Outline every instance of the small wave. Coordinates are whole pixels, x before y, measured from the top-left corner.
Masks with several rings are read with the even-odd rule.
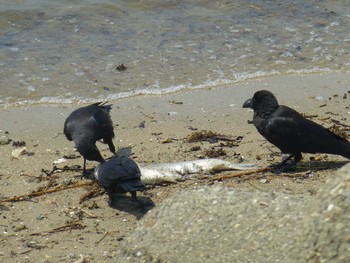
[[[225,79],[208,80],[201,84],[195,85],[189,84],[191,83],[167,87],[168,88],[137,88],[131,91],[111,94],[104,96],[100,96],[96,98],[76,97],[67,98],[53,97],[43,97],[38,100],[25,100],[14,102],[10,102],[0,101],[0,105],[4,107],[26,106],[42,104],[62,105],[77,104],[89,104],[104,101],[116,101],[122,99],[130,98],[138,96],[159,95],[171,94],[176,92],[214,88],[222,86],[233,85],[249,80],[268,77],[277,75],[290,74],[304,75],[305,74],[318,74],[336,72],[342,72],[329,69],[330,68],[318,68],[316,67],[311,69],[297,70],[288,70],[284,73],[274,70],[266,72],[267,71],[259,71],[252,73],[245,72],[241,73],[234,73],[232,79]]]

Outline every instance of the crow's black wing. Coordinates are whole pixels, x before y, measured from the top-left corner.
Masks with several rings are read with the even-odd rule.
[[[114,137],[113,124],[109,114],[108,111],[107,111],[100,107],[95,107],[93,113],[89,119],[87,120],[85,125],[89,127],[94,127],[98,139],[107,138],[111,139]]]
[[[281,149],[282,152],[289,153],[296,153],[300,152],[313,153],[323,153],[342,154],[342,149],[339,148],[345,140],[332,133],[327,129],[318,124],[306,119],[300,114],[292,109],[285,106],[280,106],[278,110],[273,114],[270,117],[266,122],[265,129],[265,133],[266,139]]]
[[[131,159],[127,157],[119,157],[121,158],[112,159],[105,163],[101,165],[98,171],[98,181],[103,187],[111,189],[112,193],[115,188],[119,186],[126,192],[135,191],[140,190],[144,188],[144,184],[140,181],[141,173],[139,168],[135,162]]]

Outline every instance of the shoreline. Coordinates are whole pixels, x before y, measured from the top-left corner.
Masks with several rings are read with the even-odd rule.
[[[242,103],[260,89],[267,89],[273,92],[281,104],[287,105],[302,113],[315,116],[313,120],[327,127],[333,126],[332,118],[344,124],[349,125],[350,74],[337,74],[277,76],[269,78],[251,80],[233,87],[224,87],[175,93],[156,96],[143,96],[114,101],[111,115],[115,128],[115,145],[117,149],[123,148],[132,149],[132,158],[139,163],[156,163],[182,161],[204,158],[209,151],[223,150],[227,155],[217,157],[231,162],[256,163],[263,167],[280,161],[281,156],[278,149],[266,142],[248,121],[252,119],[252,111],[242,108]],[[79,200],[90,188],[78,188],[74,190],[67,190],[34,198],[28,201],[5,203],[0,208],[3,216],[0,220],[0,229],[3,233],[0,258],[4,262],[20,262],[25,256],[28,262],[37,262],[44,257],[50,262],[79,259],[79,254],[83,254],[95,262],[99,261],[110,262],[106,252],[112,259],[124,237],[130,234],[146,212],[141,210],[126,197],[121,199],[118,208],[109,208],[106,195],[99,195],[80,204]],[[82,165],[82,158],[73,150],[74,144],[68,141],[63,134],[63,123],[70,112],[81,105],[40,105],[0,109],[0,140],[12,139],[11,143],[0,145],[0,188],[1,198],[27,194],[50,184],[62,185],[80,182],[80,172],[74,171],[54,174],[51,178],[44,175],[41,169],[52,170],[52,162],[66,156],[76,156],[58,166]],[[204,179],[185,180],[174,184],[148,187],[147,191],[139,194],[141,198],[152,200],[157,208],[164,200],[179,192],[206,187],[223,187],[233,189],[246,189],[254,191],[280,192],[292,195],[301,195],[307,199],[314,195],[329,177],[348,160],[338,156],[305,154],[297,172],[303,176],[288,175],[278,176],[267,172],[244,177],[215,181]],[[221,141],[214,143],[204,141],[189,143],[183,140],[194,132],[202,130],[211,131],[241,139],[231,144]],[[69,222],[76,222],[85,228],[51,234],[32,235],[38,233],[45,233],[51,229],[64,226]],[[27,153],[13,159],[10,153],[17,148],[12,145],[12,141],[24,141]],[[104,157],[112,156],[106,145],[98,143],[98,147]],[[88,162],[87,167],[91,169],[98,164],[94,162]]]
[[[181,84],[178,86],[160,89],[140,90],[128,93],[129,92],[123,92],[114,94],[110,94],[101,99],[93,98],[65,98],[67,99],[46,97],[40,99],[6,103],[0,104],[0,108],[12,108],[51,105],[52,106],[61,106],[63,107],[71,105],[86,105],[102,101],[109,101],[113,103],[124,100],[132,99],[140,97],[157,96],[163,96],[186,92],[201,91],[211,89],[216,89],[227,88],[233,86],[241,86],[246,83],[253,81],[260,81],[265,79],[290,77],[300,77],[328,75],[346,75],[350,74],[350,71],[345,71],[325,69],[321,70],[305,70],[285,72],[283,73],[276,71],[272,71],[268,73],[264,72],[259,72],[249,75],[246,77],[240,77],[236,80],[220,79],[193,86],[186,86],[189,84]]]

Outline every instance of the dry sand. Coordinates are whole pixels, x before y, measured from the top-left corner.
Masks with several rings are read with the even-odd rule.
[[[330,73],[319,75],[297,75],[277,76],[246,81],[232,87],[221,86],[205,90],[183,92],[160,96],[137,97],[114,102],[111,115],[115,126],[116,137],[114,141],[117,148],[131,149],[133,158],[139,163],[150,163],[171,162],[204,158],[210,153],[225,153],[220,158],[233,162],[256,163],[263,167],[279,161],[281,156],[278,150],[265,141],[248,121],[252,119],[252,112],[242,108],[243,102],[252,96],[256,90],[267,89],[274,92],[280,102],[308,115],[313,116],[313,120],[329,128],[339,121],[339,129],[346,131],[348,127],[350,92],[350,73]],[[114,208],[108,207],[108,199],[106,195],[99,195],[80,203],[80,198],[90,191],[94,186],[85,186],[66,190],[31,198],[18,202],[0,202],[0,262],[101,262],[114,262],[113,257],[124,238],[131,233],[150,207],[146,208],[130,201],[129,195],[120,198]],[[80,156],[73,150],[74,144],[66,140],[62,132],[64,120],[72,110],[80,106],[38,105],[29,107],[8,107],[0,110],[0,156],[0,198],[5,198],[28,194],[39,189],[45,190],[58,186],[64,186],[91,182],[85,179],[80,180],[80,171],[64,171],[47,177],[42,170],[52,170],[53,162],[65,156]],[[253,189],[257,191],[280,192],[307,197],[315,194],[326,179],[334,175],[334,171],[348,161],[340,156],[305,154],[302,162],[295,173],[280,175],[275,175],[268,172],[215,181],[205,178],[189,179],[175,184],[152,186],[139,195],[141,201],[153,202],[156,207],[164,200],[181,190],[217,186],[239,189]],[[231,136],[238,139],[233,144],[225,141],[188,143],[184,139],[194,132],[204,130]],[[12,142],[25,142],[26,154],[13,158],[11,153],[18,148]],[[58,167],[78,165],[82,165],[82,158],[74,158],[57,165]],[[106,145],[97,144],[106,158],[111,155]],[[88,167],[93,168],[97,163],[88,162]]]

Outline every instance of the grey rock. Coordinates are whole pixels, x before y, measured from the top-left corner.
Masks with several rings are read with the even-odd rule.
[[[205,188],[198,190],[181,192],[164,201],[160,206],[150,211],[139,223],[134,232],[121,243],[116,258],[116,262],[238,262],[242,263],[247,262],[271,263],[276,262],[296,263],[305,262],[350,262],[350,164],[343,168],[314,196],[298,196],[279,193],[269,193],[257,191],[242,191],[223,188]]]
[[[311,202],[309,210],[303,221],[303,224],[297,236],[298,242],[301,246],[296,247],[293,254],[298,255],[299,262],[332,263],[343,263],[350,262],[350,163],[340,169],[335,176],[331,178],[317,194],[315,199]]]
[[[306,210],[302,198],[288,195],[249,191],[241,191],[219,188],[206,188],[196,191],[182,192],[163,202],[161,206],[149,212],[139,225],[134,233],[122,244],[117,258],[119,262],[285,262],[286,253],[279,252],[287,250],[294,245],[293,237],[303,214]]]

